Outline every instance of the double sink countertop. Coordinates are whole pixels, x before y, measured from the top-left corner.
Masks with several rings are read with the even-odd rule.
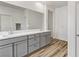
[[[4,32],[2,35],[0,32],[0,40],[8,39],[11,38],[23,36],[28,35],[37,34],[38,33],[49,32],[49,30],[40,30],[36,31],[38,30],[34,31],[35,30],[31,31],[33,30],[29,31],[23,30],[24,31],[15,32],[15,31],[10,34],[9,32]]]

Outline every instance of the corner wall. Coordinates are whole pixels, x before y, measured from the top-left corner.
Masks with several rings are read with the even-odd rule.
[[[54,11],[54,15],[53,24],[53,37],[59,39],[67,41],[68,37],[67,39],[67,32],[68,34],[67,27],[68,29],[67,24],[68,26],[67,19],[68,19],[67,16],[68,11],[67,10],[67,6],[63,6],[65,7],[56,8]]]

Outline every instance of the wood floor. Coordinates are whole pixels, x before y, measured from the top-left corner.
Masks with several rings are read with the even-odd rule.
[[[66,57],[67,55],[67,50],[68,52],[67,48],[67,44],[69,44],[65,41],[60,40],[56,39],[53,39],[50,44],[43,48],[29,55],[28,57]]]

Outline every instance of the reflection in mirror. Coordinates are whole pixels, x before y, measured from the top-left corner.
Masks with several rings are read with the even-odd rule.
[[[26,24],[27,26],[26,21],[25,8],[20,7],[6,3],[3,2],[3,3],[0,2],[1,3],[0,6],[0,32],[12,32],[17,30],[17,29],[20,30],[26,30]],[[18,28],[16,29],[16,25],[17,23],[21,24],[21,26],[17,25]],[[20,28],[19,29],[19,27],[20,27]]]
[[[0,32],[7,31],[11,31],[22,30],[26,30],[26,19],[25,19],[22,17],[14,17],[10,15],[0,14]]]
[[[30,10],[28,10],[28,14],[29,12],[28,17],[29,21],[28,19],[29,29],[42,29],[43,27],[43,21],[44,23],[43,18],[44,20],[43,16],[44,17],[43,13],[38,12]]]
[[[21,30],[21,24],[20,23],[16,23],[16,30]]]
[[[12,16],[8,15],[0,14],[0,31],[10,31],[12,26]]]
[[[43,28],[43,23],[44,19],[42,18],[44,18],[44,14],[39,12],[34,11],[29,9],[24,9],[26,8],[19,7],[12,5],[9,4],[8,7],[6,4],[5,6],[5,2],[4,5],[1,5],[0,3],[0,32],[14,32],[18,31],[19,33],[19,31],[30,30],[28,31],[33,30],[39,30]]]

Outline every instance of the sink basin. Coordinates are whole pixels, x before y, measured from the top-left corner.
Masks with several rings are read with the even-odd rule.
[[[3,35],[0,35],[0,37],[3,37]]]
[[[4,37],[10,34],[8,33],[10,32],[0,32],[0,37]]]

